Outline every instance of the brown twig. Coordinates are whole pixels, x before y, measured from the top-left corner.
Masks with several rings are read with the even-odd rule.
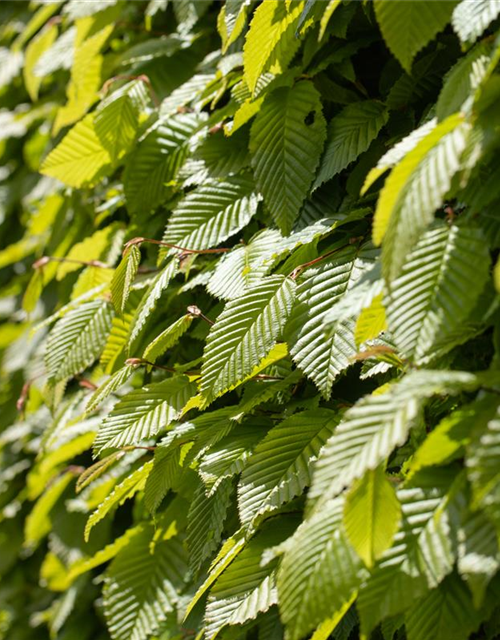
[[[149,77],[145,74],[135,75],[123,74],[119,74],[108,79],[102,86],[101,93],[105,94],[108,92],[109,88],[114,82],[122,80],[133,81],[135,80],[140,81],[147,85],[149,91],[153,102],[155,107],[159,107],[161,103],[156,93],[153,88]]]
[[[313,260],[306,263],[300,265],[293,270],[289,275],[292,280],[296,280],[299,275],[306,269],[328,258],[338,252],[352,245],[352,241],[348,243],[331,251]]]
[[[199,317],[212,326],[214,325],[214,322],[202,313],[200,309],[195,305],[191,305],[187,307],[187,309],[188,313],[193,317]]]
[[[156,245],[178,250],[183,253],[188,254],[213,254],[224,253],[231,250],[228,248],[220,248],[200,250],[190,249],[169,243],[163,241],[142,237],[136,237],[127,242],[124,247],[123,256],[125,256],[132,245],[139,245],[143,243],[155,244]]]

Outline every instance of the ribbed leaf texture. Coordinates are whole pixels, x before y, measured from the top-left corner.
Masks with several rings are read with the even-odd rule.
[[[250,525],[259,515],[274,509],[291,500],[302,492],[311,483],[312,471],[320,449],[331,435],[338,422],[336,414],[328,409],[300,413],[289,418],[269,431],[267,435],[258,445],[243,471],[238,490],[238,499],[240,519],[243,524]]]
[[[131,540],[127,546],[116,556],[106,573],[104,593],[104,611],[112,640],[145,640],[155,632],[166,619],[168,613],[173,611],[179,598],[178,591],[182,588],[186,569],[186,555],[179,537],[165,541],[152,542],[154,531],[150,525]]]
[[[164,185],[175,178],[187,155],[187,145],[190,137],[200,125],[200,118],[193,114],[185,114],[170,117],[167,123],[161,123],[141,140],[135,152],[129,160],[124,176],[124,186],[127,205],[132,214],[142,210],[148,211],[155,208],[165,200],[167,193]]]
[[[467,0],[462,0],[454,10],[452,18],[452,24],[455,31],[463,43],[470,43],[476,40],[500,13],[500,4],[499,0],[477,0],[474,2],[467,2]]]
[[[364,583],[359,593],[358,608],[363,633],[369,635],[381,620],[395,615],[413,606],[417,600],[425,594],[429,588],[434,588],[452,571],[455,558],[454,553],[454,544],[449,536],[450,519],[456,516],[450,506],[450,474],[443,471],[437,471],[430,474],[422,483],[421,488],[399,490],[398,495],[402,510],[402,523],[391,548],[385,552],[372,574]]]
[[[45,159],[40,169],[43,174],[57,179],[70,187],[80,187],[94,181],[111,163],[112,158],[109,152],[102,144],[96,132],[93,118],[90,114],[74,126],[54,150]]]
[[[262,553],[267,549],[276,546],[292,533],[296,521],[291,518],[281,520],[278,526],[271,524],[248,542],[245,547],[222,573],[209,593],[205,619],[205,634],[207,639],[211,640],[227,625],[234,625],[241,624],[256,617],[259,612],[264,612],[277,602],[276,574],[277,558],[261,566]]]
[[[317,267],[308,269],[301,278],[297,290],[297,303],[292,314],[287,331],[287,336],[290,346],[290,353],[297,366],[312,379],[325,397],[329,398],[335,378],[352,364],[352,359],[357,351],[354,339],[354,322],[348,318],[343,322],[336,324],[332,337],[325,339],[324,322],[333,304],[339,301],[346,292],[372,265],[376,254],[370,246],[361,251],[351,246],[337,251],[329,260]]]
[[[331,496],[335,496],[370,469],[374,469],[388,457],[395,447],[404,444],[412,427],[420,416],[422,404],[424,400],[438,393],[456,394],[468,390],[473,390],[481,384],[481,379],[466,372],[428,371],[410,373],[401,381],[392,385],[385,393],[368,396],[359,401],[345,413],[344,417],[331,438],[326,444],[318,460],[312,488],[309,494],[312,499],[321,499],[322,503]]]
[[[479,612],[474,611],[470,593],[464,583],[457,576],[452,575],[443,582],[438,588],[431,591],[409,611],[406,624],[408,640],[467,640],[473,631],[477,630],[481,620],[481,616]]]
[[[134,372],[136,366],[130,365],[126,365],[117,371],[102,384],[95,391],[90,398],[85,408],[85,412],[88,414],[94,411],[112,394],[125,384]]]
[[[128,338],[128,343],[129,351],[132,351],[141,335],[148,320],[151,315],[155,310],[159,301],[170,283],[177,273],[178,269],[177,261],[173,259],[164,267],[160,271],[154,278],[150,285],[144,294],[134,314],[130,327],[130,332]]]
[[[242,175],[222,181],[211,181],[189,193],[178,205],[171,216],[163,237],[163,241],[188,249],[200,250],[214,247],[233,235],[248,223],[257,211],[258,199],[253,192],[254,186],[248,175]]]
[[[377,205],[374,223],[374,241],[379,244],[385,233],[383,252],[383,266],[384,274],[389,281],[393,280],[399,273],[407,252],[412,248],[423,228],[433,220],[435,211],[442,203],[444,197],[450,189],[452,178],[460,167],[460,159],[465,147],[467,138],[467,130],[464,126],[460,114],[449,118],[439,125],[413,149],[393,171],[386,182]]]
[[[448,226],[441,223],[424,233],[412,252],[408,255],[400,275],[393,283],[386,301],[388,324],[395,341],[402,354],[415,359],[416,363],[424,361],[439,346],[447,343],[447,339],[453,337],[456,329],[467,317],[473,308],[487,280],[490,260],[482,233],[476,228],[469,226]],[[450,348],[455,345],[451,341]]]
[[[56,382],[68,379],[92,364],[102,351],[110,330],[113,314],[109,304],[101,300],[97,300],[85,303],[72,310],[56,323],[49,336],[45,356],[45,360],[49,377]]]
[[[313,84],[307,81],[301,81],[291,89],[285,88],[278,89],[267,98],[252,127],[250,143],[250,148],[257,185],[264,198],[265,204],[275,222],[286,235],[290,232],[312,183],[326,135],[326,124],[322,113],[320,97]]]
[[[216,489],[210,496],[206,495],[204,485],[200,484],[196,490],[189,510],[186,541],[189,555],[189,564],[192,570],[197,573],[205,561],[211,558],[218,547],[221,540],[225,521],[234,491],[233,483],[228,479],[223,479]]]
[[[331,617],[345,605],[357,591],[362,575],[362,564],[348,542],[342,524],[343,499],[337,498],[326,503],[323,509],[301,525],[291,540],[287,541],[283,560],[280,566],[278,577],[278,588],[282,618],[286,624],[291,640],[299,640],[327,618]]]
[[[299,45],[295,32],[304,5],[303,1],[292,0],[290,7],[286,7],[280,0],[269,0],[259,6],[252,19],[249,32],[245,41],[244,52],[244,70],[246,83],[251,92],[254,93],[259,79],[265,71],[282,72],[291,60]]]
[[[468,472],[473,488],[476,505],[487,507],[492,515],[497,519],[497,509],[500,502],[500,476],[498,468],[498,447],[500,443],[500,405],[497,405],[496,415],[491,415],[490,419],[484,424],[479,423],[476,431],[468,449],[467,462]],[[494,408],[495,402],[489,409]]]
[[[140,443],[143,440],[155,435],[174,421],[178,416],[189,399],[196,391],[196,385],[185,376],[177,376],[131,392],[121,399],[102,423],[95,441],[95,447],[97,451]]]
[[[384,38],[389,48],[406,70],[410,71],[414,57],[439,31],[443,30],[451,18],[453,9],[458,0],[419,0],[419,2],[408,2],[400,6],[390,0],[376,0],[375,5],[376,16]]]
[[[295,292],[295,286],[292,280],[279,276],[270,276],[241,297],[229,302],[211,329],[207,340],[203,358],[201,386],[202,393],[208,400],[212,400],[235,386],[251,373],[252,371],[268,353],[280,337],[291,309]]]
[[[181,317],[156,337],[146,348],[143,355],[143,358],[153,363],[169,349],[173,347],[190,327],[193,320],[194,319],[192,315],[186,315]]]
[[[388,114],[384,105],[375,101],[366,101],[346,106],[340,113],[330,121],[328,128],[328,137],[324,153],[315,182],[315,188],[329,180],[346,168],[364,152],[368,150],[369,146],[377,137],[388,118]]]
[[[123,258],[114,273],[110,284],[111,294],[111,300],[115,310],[118,314],[122,315],[129,296],[132,285],[138,270],[141,258],[140,250],[137,245],[132,245]]]
[[[141,466],[128,476],[114,488],[96,510],[92,513],[87,522],[84,534],[86,542],[87,541],[94,526],[102,520],[116,507],[120,506],[127,500],[131,498],[138,492],[143,490],[148,476],[154,463],[150,461]]]
[[[218,263],[207,285],[207,289],[211,294],[224,300],[228,300],[242,295],[245,290],[250,289],[258,284],[270,269],[271,258],[275,252],[277,243],[283,238],[278,231],[270,229],[258,233],[248,244],[236,248],[221,259]]]

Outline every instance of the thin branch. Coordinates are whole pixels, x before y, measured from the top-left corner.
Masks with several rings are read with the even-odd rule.
[[[127,242],[124,248],[123,255],[125,256],[132,245],[139,245],[143,243],[155,244],[156,245],[178,250],[186,254],[215,254],[224,253],[231,250],[228,248],[220,248],[200,250],[191,249],[183,247],[162,241],[143,237],[136,237]]]
[[[187,307],[187,309],[188,313],[193,317],[199,317],[209,324],[210,326],[214,326],[214,322],[202,313],[200,309],[195,305],[191,305]]]
[[[301,273],[306,269],[326,259],[340,251],[350,246],[351,243],[348,243],[329,252],[313,260],[306,263],[300,265],[293,270],[289,275],[292,280],[296,280]]]

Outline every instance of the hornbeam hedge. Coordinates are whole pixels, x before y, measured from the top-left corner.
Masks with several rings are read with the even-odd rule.
[[[327,640],[490,640],[500,635],[500,0],[301,0],[1,1],[0,19],[0,639],[9,640]]]

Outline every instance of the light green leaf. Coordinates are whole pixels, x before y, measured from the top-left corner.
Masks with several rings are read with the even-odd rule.
[[[52,529],[52,521],[50,515],[56,503],[74,478],[71,473],[64,473],[53,481],[37,501],[29,515],[27,516],[24,529],[25,545],[31,548],[36,547],[40,542]]]
[[[49,154],[43,162],[39,172],[43,174],[57,179],[69,186],[78,188],[96,181],[111,164],[111,157],[107,149],[102,145],[96,131],[92,113],[76,124],[56,147]]]
[[[395,447],[403,445],[415,421],[419,418],[424,401],[437,393],[454,395],[463,391],[472,391],[481,385],[481,377],[469,373],[456,371],[436,371],[427,370],[410,372],[400,381],[390,386],[388,391],[375,395],[365,396],[346,412],[342,421],[323,449],[317,463],[313,483],[308,497],[313,500],[319,500],[323,504],[328,498],[339,494],[344,488],[352,485],[353,481],[363,476],[368,469],[375,469],[390,455]]]
[[[322,112],[320,96],[312,83],[308,81],[300,81],[291,88],[280,88],[267,97],[251,129],[250,148],[257,186],[262,194],[273,219],[285,234],[289,234],[298,215],[314,178],[315,169],[318,165],[326,133],[326,125]]]
[[[95,391],[90,398],[85,408],[85,413],[88,414],[93,412],[112,394],[127,382],[137,367],[136,365],[126,365],[117,371],[102,384]]]
[[[272,605],[277,604],[276,575],[277,558],[261,567],[262,554],[266,549],[277,545],[291,534],[296,523],[295,519],[283,517],[278,521],[273,523],[259,532],[236,557],[217,579],[209,594],[205,618],[205,633],[207,640],[213,640],[225,626],[240,624],[257,617],[258,613],[267,611]]]
[[[158,303],[171,281],[176,276],[178,269],[178,261],[174,257],[155,277],[143,296],[135,312],[130,326],[130,330],[128,342],[130,353],[135,348],[138,341],[149,318],[156,308]]]
[[[324,333],[324,320],[331,308],[362,275],[366,271],[371,268],[376,255],[371,246],[361,251],[351,246],[338,251],[328,260],[323,261],[320,266],[306,270],[301,278],[297,291],[298,303],[293,310],[287,330],[287,338],[290,345],[290,353],[295,364],[309,377],[313,380],[326,399],[330,396],[333,383],[340,373],[350,366],[357,351],[354,339],[354,322],[349,319],[337,324],[333,335],[327,339]]]
[[[58,32],[57,25],[53,24],[45,27],[33,38],[26,49],[24,62],[23,73],[24,82],[29,95],[33,103],[37,100],[42,78],[35,76],[33,70],[36,63],[42,54],[52,46],[57,38]]]
[[[435,211],[442,203],[451,186],[452,178],[459,169],[461,157],[466,145],[468,127],[463,122],[463,116],[458,114],[449,117],[417,144],[392,171],[381,192],[374,219],[373,236],[375,244],[380,244],[384,238],[383,257],[384,274],[390,282],[398,275],[406,255],[416,242],[421,231],[433,220]]]
[[[250,373],[270,351],[280,337],[291,310],[295,292],[295,285],[292,281],[282,276],[270,276],[262,281],[258,286],[247,292],[241,297],[229,302],[211,329],[206,342],[201,373],[201,392],[209,402],[234,387]]]
[[[181,317],[156,337],[146,348],[143,355],[143,358],[148,361],[153,363],[169,349],[173,347],[190,327],[194,317],[188,314]]]
[[[269,71],[274,74],[282,73],[286,69],[301,42],[296,38],[295,33],[304,5],[303,1],[292,0],[290,11],[281,0],[267,0],[256,9],[251,22],[244,48],[244,78],[251,92],[254,93],[259,79],[264,72]]]
[[[377,467],[376,469],[367,471],[361,480],[354,485],[345,500],[343,522],[348,539],[357,553],[369,569],[374,563],[391,545],[400,523],[401,515],[401,508],[394,489],[385,474],[383,467]]]
[[[123,314],[130,292],[134,280],[138,270],[141,258],[140,248],[136,245],[132,245],[127,252],[114,272],[110,285],[111,295],[111,301],[117,314]]]
[[[249,243],[235,248],[219,260],[207,286],[209,293],[224,300],[229,300],[241,295],[247,290],[257,285],[271,268],[271,257],[275,252],[277,243],[283,238],[277,230],[265,229],[254,236]]]

